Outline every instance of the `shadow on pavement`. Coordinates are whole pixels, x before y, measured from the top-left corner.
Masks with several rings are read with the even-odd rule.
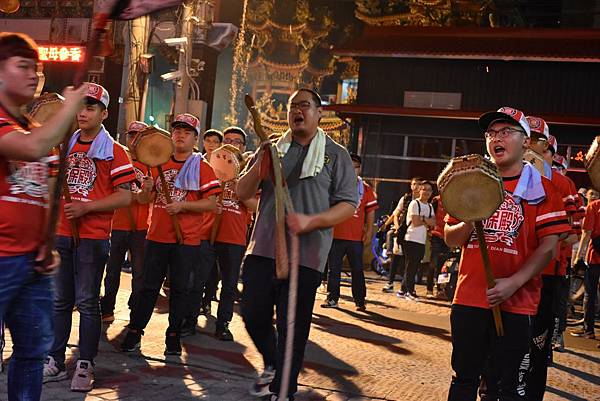
[[[410,350],[394,345],[402,342],[398,338],[384,335],[368,330],[358,325],[339,321],[328,316],[313,313],[313,324],[314,328],[319,330],[345,338],[351,338],[382,347],[391,352],[402,355],[408,355],[413,353]]]
[[[590,355],[578,352],[571,349],[565,349],[564,353],[571,354],[595,363],[600,364],[600,358]]]
[[[448,330],[432,326],[428,326],[410,322],[408,321],[394,319],[370,310],[360,313],[343,309],[338,309],[338,310],[351,316],[360,321],[365,321],[369,323],[388,328],[398,330],[416,332],[426,335],[434,336],[445,341],[451,341],[451,337]]]
[[[354,395],[362,395],[361,389],[352,381],[347,378],[358,376],[359,372],[351,365],[333,355],[328,351],[309,339],[307,344],[306,353],[303,365],[303,371],[309,369],[318,373],[324,378],[334,383],[333,385],[336,391],[340,391]],[[302,371],[299,378],[299,384],[314,387],[324,387],[323,384],[311,382],[303,382]]]
[[[559,396],[565,399],[565,400],[574,401],[589,401],[585,399],[578,396],[573,395],[561,390],[559,390],[549,386],[546,387],[546,392],[554,394]]]
[[[570,374],[595,385],[600,386],[600,377],[592,374],[575,369],[557,363],[553,363],[552,367],[558,370],[560,370]]]

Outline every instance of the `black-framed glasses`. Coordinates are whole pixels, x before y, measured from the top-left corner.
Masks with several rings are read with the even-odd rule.
[[[504,139],[511,135],[515,133],[520,133],[525,134],[525,132],[521,130],[511,127],[506,127],[499,130],[489,129],[485,132],[485,135],[486,139],[492,139],[497,138]]]
[[[307,110],[311,108],[312,104],[310,101],[299,101],[301,102],[293,103],[289,103],[287,106],[288,111],[290,111],[294,109],[305,110]]]

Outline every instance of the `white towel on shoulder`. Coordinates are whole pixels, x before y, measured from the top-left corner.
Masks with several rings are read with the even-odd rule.
[[[325,160],[326,133],[319,127],[317,133],[309,145],[308,152],[302,166],[300,177],[300,179],[317,176],[322,170]],[[277,142],[276,145],[280,157],[284,157],[291,145],[292,141],[292,134],[291,130],[287,130]]]

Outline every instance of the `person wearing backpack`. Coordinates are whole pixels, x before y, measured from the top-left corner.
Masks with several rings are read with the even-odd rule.
[[[420,186],[419,197],[410,202],[406,216],[406,222],[407,228],[403,243],[403,250],[405,257],[405,269],[403,285],[404,292],[397,295],[411,301],[418,301],[418,297],[415,290],[415,275],[425,252],[425,247],[428,231],[435,227],[436,222],[433,207],[429,201],[433,191],[432,184],[427,181],[423,181]]]
[[[397,239],[399,245],[402,247],[407,228],[406,223],[406,217],[409,205],[411,201],[419,196],[420,188],[420,183],[424,180],[419,177],[412,177],[410,186],[411,192],[406,193],[400,199],[390,218],[393,222],[393,232]],[[404,256],[398,254],[394,254],[389,273],[388,284],[382,288],[382,292],[390,293],[394,292],[394,280],[399,266],[404,264]],[[402,285],[401,289],[397,294],[399,295],[404,293],[404,285]],[[388,247],[388,252],[391,253],[392,247]]]

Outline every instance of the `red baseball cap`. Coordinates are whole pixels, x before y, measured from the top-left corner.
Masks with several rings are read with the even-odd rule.
[[[140,121],[134,121],[130,123],[126,131],[126,132],[139,131],[148,127],[148,124],[145,123]]]
[[[521,127],[525,132],[528,137],[530,137],[531,129],[523,112],[511,107],[502,107],[495,111],[487,112],[480,116],[478,121],[479,125],[482,130],[487,130],[492,123],[498,121],[505,121]]]
[[[100,85],[95,83],[87,82],[88,89],[86,95],[86,97],[93,99],[103,104],[107,109],[110,101],[109,93],[104,87]]]
[[[532,132],[534,132],[544,136],[546,140],[549,140],[550,135],[548,126],[546,122],[541,118],[533,116],[527,116],[526,118]]]
[[[556,153],[553,157],[553,165],[556,165],[565,169],[568,169],[568,162],[566,158],[561,155],[557,154]]]
[[[171,124],[171,128],[175,128],[179,126],[183,126],[188,127],[195,130],[198,135],[200,134],[200,120],[191,114],[187,113],[177,115]]]
[[[556,138],[552,135],[549,135],[548,142],[549,148],[552,149],[554,155],[555,154],[557,153],[558,145]]]

